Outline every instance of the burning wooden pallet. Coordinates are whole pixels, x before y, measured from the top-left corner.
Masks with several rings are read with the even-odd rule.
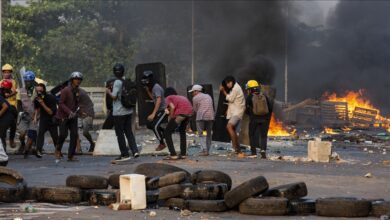
[[[321,115],[322,125],[328,127],[340,127],[344,126],[348,124],[348,106],[347,102],[339,102],[327,101],[323,101],[320,103],[321,111]]]
[[[354,127],[362,127],[364,128],[372,126],[375,124],[378,113],[379,113],[378,110],[371,109],[359,107],[355,107],[354,111],[353,112],[351,121]]]

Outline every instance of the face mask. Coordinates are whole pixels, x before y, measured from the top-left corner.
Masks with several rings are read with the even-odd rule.
[[[11,79],[11,74],[9,73],[3,73],[3,78],[6,79]]]

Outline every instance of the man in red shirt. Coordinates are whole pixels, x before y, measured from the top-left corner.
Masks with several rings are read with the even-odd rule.
[[[173,132],[178,128],[180,135],[180,158],[185,160],[186,156],[186,128],[193,113],[193,109],[191,103],[186,97],[177,95],[177,93],[174,88],[170,87],[165,89],[164,95],[166,99],[167,108],[166,110],[166,114],[169,114],[169,120],[166,128],[164,132],[164,137],[165,135],[167,145],[171,155],[166,158],[168,160],[175,160],[179,159],[176,153],[173,142],[172,137]]]

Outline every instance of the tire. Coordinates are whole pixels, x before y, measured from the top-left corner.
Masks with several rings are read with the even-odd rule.
[[[244,201],[239,205],[239,212],[242,214],[256,215],[265,216],[280,216],[287,215],[288,213],[288,200],[285,198],[275,198],[269,197],[271,198],[251,198],[247,199]]]
[[[385,215],[390,216],[390,201],[374,201],[376,202],[372,202],[372,206],[371,215],[377,217],[381,217],[379,216]]]
[[[289,203],[289,209],[291,214],[302,215],[308,215],[312,214],[316,212],[316,201],[311,199],[299,199],[297,200],[291,200]]]
[[[119,189],[120,185],[119,182],[119,178],[121,174],[113,174],[109,176],[108,181],[109,185],[113,188],[111,189]]]
[[[10,185],[16,186],[18,183],[22,183],[24,182],[24,178],[23,177],[20,173],[15,170],[8,168],[4,167],[0,167],[0,182],[6,183]]]
[[[80,189],[73,187],[46,187],[41,189],[41,197],[40,201],[45,202],[60,204],[73,204],[81,202],[81,193]]]
[[[157,203],[156,202],[158,201],[159,197],[159,191],[157,190],[147,190],[146,193],[146,198],[147,204]]]
[[[224,198],[226,204],[229,208],[233,208],[238,205],[243,201],[253,196],[258,195],[262,193],[268,189],[268,185],[267,181],[264,177],[260,176],[255,178],[254,178],[247,181],[241,184],[232,190],[226,193]]]
[[[290,200],[295,199],[303,198],[303,197],[307,196],[308,191],[307,190],[306,184],[303,182],[297,182],[299,183],[295,183],[284,185],[278,186],[270,189],[261,195],[264,197],[277,197],[286,198]]]
[[[371,202],[367,200],[363,200],[354,198],[345,198],[339,197],[341,198],[321,198],[316,201],[316,211],[317,215],[321,216],[332,217],[366,217],[369,215],[371,207]]]
[[[184,186],[181,197],[188,200],[222,200],[224,199],[224,195],[228,192],[228,188],[227,184],[223,183],[206,183],[208,184],[203,183],[205,184],[189,185],[181,185]]]
[[[188,202],[186,200],[179,198],[169,198],[171,199],[163,200],[159,200],[159,202],[158,202],[161,207],[168,207],[170,209],[182,209],[180,210],[188,209]]]
[[[4,202],[9,203],[18,202],[23,200],[25,195],[26,187],[26,183],[24,182],[19,182],[14,185],[10,185],[4,186],[5,185],[0,186],[0,202]]]
[[[191,180],[193,184],[204,183],[206,182],[223,183],[227,184],[228,188],[228,190],[230,190],[232,186],[232,181],[229,175],[223,172],[215,170],[202,170],[194,172],[191,176]]]
[[[185,172],[181,171],[180,172],[176,172],[164,175],[165,176],[151,178],[150,180],[146,182],[146,185],[147,189],[151,190],[167,186],[181,183],[182,182],[186,180],[187,175]]]
[[[41,200],[41,193],[42,187],[37,187],[33,186],[35,187],[27,187],[26,189],[25,196],[25,200],[32,200],[37,201]]]
[[[189,210],[193,212],[223,212],[228,210],[228,208],[225,203],[224,200],[187,200],[188,206],[188,210]]]
[[[178,172],[182,171],[186,173],[187,174],[187,178],[190,178],[191,175],[187,171],[183,169],[172,165],[161,163],[144,163],[139,165],[138,165],[135,170],[134,173],[144,175],[148,177],[160,177],[170,173]]]
[[[181,185],[177,184],[174,185],[166,186],[159,189],[159,195],[158,199],[161,200],[163,200],[171,198],[179,197],[182,193],[183,190]]]
[[[118,190],[89,190],[86,192],[86,196],[88,203],[89,201],[89,205],[94,206],[98,205],[103,206],[109,206],[109,205],[117,202],[117,195],[119,195]]]
[[[82,189],[107,189],[108,185],[108,179],[100,176],[84,175],[72,175],[67,177],[66,182],[66,186],[70,187],[74,187]]]

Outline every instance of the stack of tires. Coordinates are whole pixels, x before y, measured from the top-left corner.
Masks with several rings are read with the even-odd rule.
[[[24,180],[23,176],[18,172],[12,169],[11,169],[4,167],[0,167],[0,202],[19,202],[23,200],[26,192],[27,186],[26,182]]]

